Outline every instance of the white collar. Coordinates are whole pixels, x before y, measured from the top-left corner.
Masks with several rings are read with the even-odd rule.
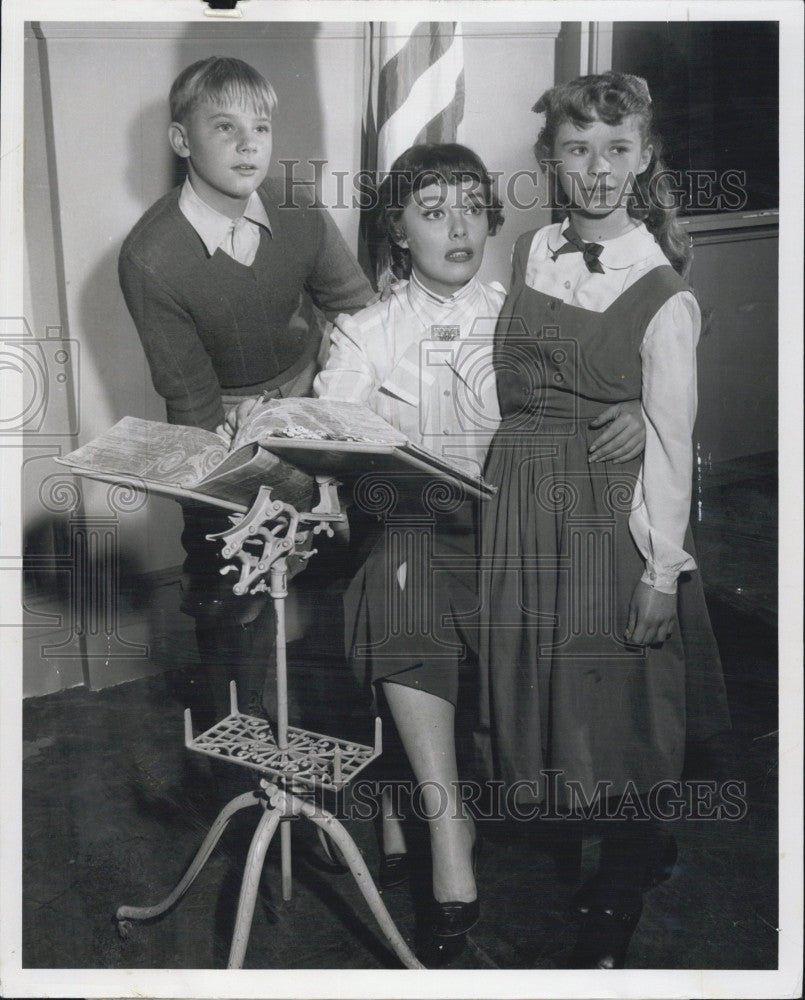
[[[201,239],[209,255],[212,256],[224,240],[232,226],[234,220],[214,209],[200,198],[187,177],[179,195],[179,208]],[[270,223],[264,205],[256,190],[250,195],[245,208],[242,217],[265,228],[271,233]]]
[[[425,299],[440,305],[450,306],[469,296],[478,285],[478,279],[477,274],[468,282],[451,295],[446,297],[439,294],[427,288],[416,276],[412,269],[409,281],[409,294],[415,299]]]
[[[626,269],[662,251],[655,239],[643,223],[639,222],[636,227],[613,239],[595,241],[603,247],[599,260],[606,269]],[[566,242],[562,237],[570,222],[569,216],[563,222],[555,234],[551,234],[547,240],[549,252],[554,253]],[[554,239],[557,245],[553,246]]]

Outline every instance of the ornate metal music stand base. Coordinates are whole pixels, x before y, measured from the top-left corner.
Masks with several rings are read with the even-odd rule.
[[[265,855],[275,832],[280,827],[282,898],[290,901],[292,890],[290,820],[299,817],[309,820],[336,845],[393,951],[406,968],[423,969],[393,922],[352,837],[336,817],[316,804],[312,792],[325,787],[338,792],[381,752],[379,719],[372,747],[288,726],[284,602],[287,592],[287,558],[295,555],[304,563],[316,550],[304,550],[309,532],[329,531],[329,522],[343,519],[332,480],[319,482],[320,504],[309,514],[300,514],[291,506],[271,499],[270,490],[263,487],[251,509],[229,530],[215,537],[224,540],[223,557],[240,559],[240,579],[233,589],[236,594],[269,589],[275,607],[278,713],[276,737],[266,720],[239,713],[235,683],[230,684],[230,715],[194,738],[190,709],[185,710],[185,744],[188,749],[260,772],[260,788],[233,798],[220,812],[185,874],[167,898],[150,907],[120,906],[115,915],[120,936],[128,936],[132,921],[153,919],[163,914],[182,899],[206,863],[234,814],[243,809],[258,805],[263,810],[248,850],[227,968],[236,969],[243,967]],[[256,544],[263,548],[259,554],[249,551]],[[270,572],[270,588],[262,580]]]
[[[311,821],[334,843],[362,893],[392,949],[406,968],[422,968],[392,921],[354,840],[338,819],[309,799],[312,782],[304,780],[313,774],[319,786],[338,789],[377,756],[380,749],[290,728],[288,753],[280,752],[267,721],[238,712],[234,681],[231,685],[232,713],[209,730],[193,738],[190,710],[185,711],[185,744],[189,749],[276,776],[260,778],[260,789],[235,797],[221,810],[181,881],[165,899],[150,907],[119,906],[116,915],[119,933],[127,937],[132,921],[153,919],[165,913],[183,898],[209,858],[234,814],[243,809],[258,805],[263,811],[248,850],[227,968],[242,968],[249,937],[265,854],[279,825],[281,832],[282,894],[285,901],[291,899],[291,865],[289,820],[300,816]],[[308,788],[304,789],[290,777],[299,772]],[[279,777],[284,767],[286,778]]]

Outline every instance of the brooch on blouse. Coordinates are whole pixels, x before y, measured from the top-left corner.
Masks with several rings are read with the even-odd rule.
[[[452,341],[458,339],[460,335],[460,325],[431,325],[431,339],[441,341]]]

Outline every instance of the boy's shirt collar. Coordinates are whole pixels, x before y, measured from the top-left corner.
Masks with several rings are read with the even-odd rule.
[[[212,208],[198,196],[188,178],[186,178],[179,196],[179,209],[200,237],[210,257],[224,243],[231,229],[233,220]],[[258,192],[254,191],[248,199],[242,218],[266,229],[270,236],[272,231],[266,211]]]
[[[641,221],[636,227],[613,239],[594,241],[602,246],[603,250],[598,259],[605,269],[620,269],[632,267],[636,263],[652,255],[657,249],[656,240]],[[564,233],[570,223],[570,219],[566,218],[556,234],[549,237],[547,242],[549,251],[553,254],[566,243]]]

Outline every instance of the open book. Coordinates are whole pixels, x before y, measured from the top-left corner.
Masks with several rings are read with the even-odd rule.
[[[198,428],[145,420],[129,416],[124,418],[103,434],[57,461],[70,467],[74,473],[105,481],[115,482],[126,481],[136,488],[200,501],[231,510],[242,511],[247,510],[262,484],[273,487],[277,496],[301,510],[307,510],[316,493],[314,478],[253,442],[232,449],[215,433]]]
[[[410,443],[406,437],[364,405],[338,401],[299,398],[265,401],[247,418],[230,446],[214,433],[202,429],[125,417],[102,435],[57,461],[70,467],[74,473],[109,482],[125,481],[144,490],[193,499],[238,512],[248,508],[262,485],[273,487],[273,495],[305,512],[316,500],[315,475],[331,475],[348,483],[366,472],[416,472],[452,481],[474,496],[490,496],[495,489],[457,465]]]

